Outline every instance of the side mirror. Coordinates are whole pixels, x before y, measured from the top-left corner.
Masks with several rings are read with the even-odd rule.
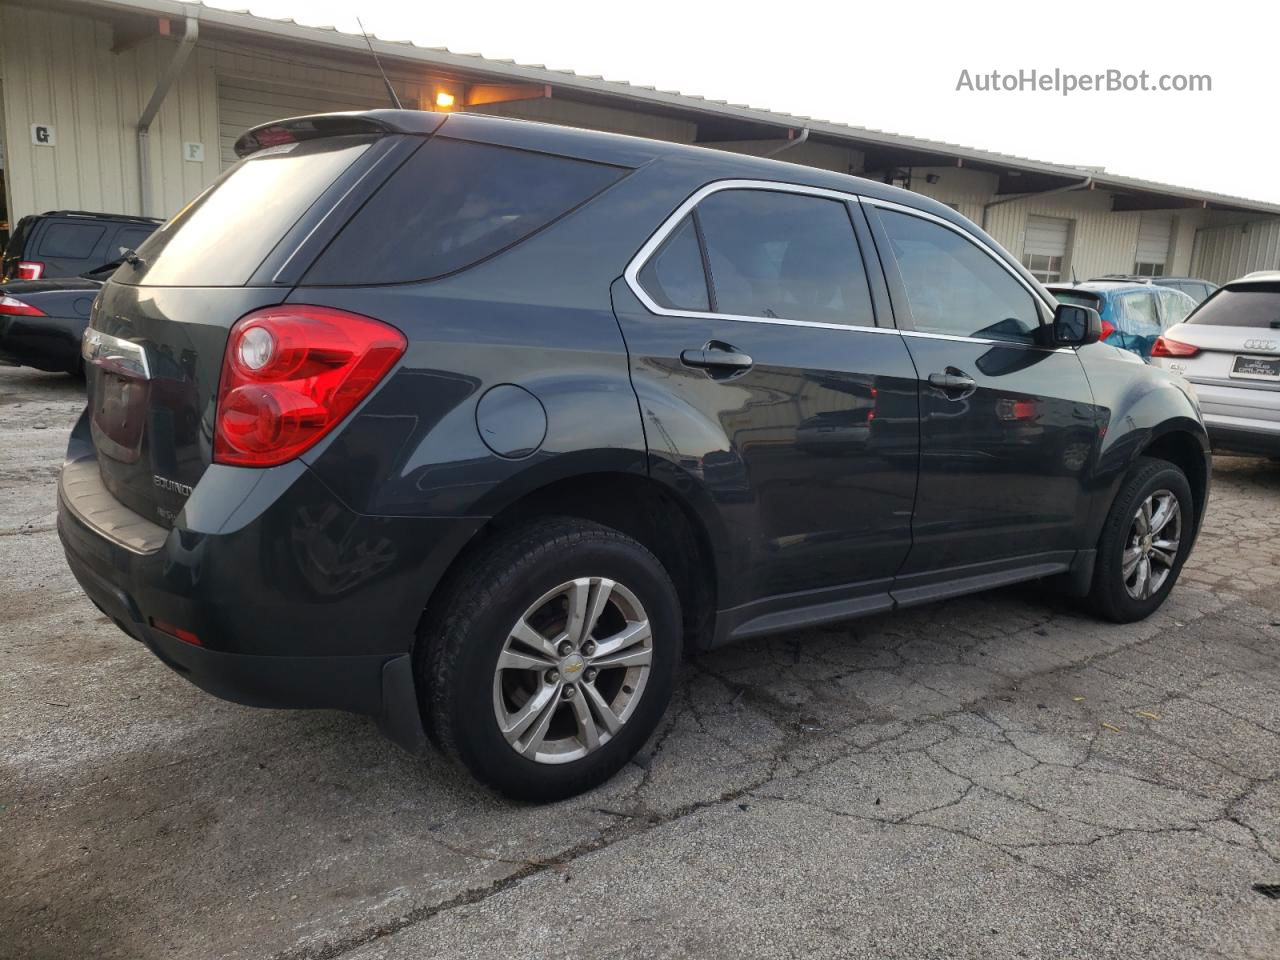
[[[1060,303],[1056,307],[1052,326],[1053,344],[1060,347],[1083,346],[1095,343],[1102,339],[1102,323],[1097,311],[1088,307]]]

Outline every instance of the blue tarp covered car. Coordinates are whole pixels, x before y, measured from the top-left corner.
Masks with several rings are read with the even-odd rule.
[[[1185,319],[1197,304],[1189,295],[1178,290],[1141,282],[1100,280],[1092,280],[1074,284],[1066,283],[1047,284],[1047,288],[1059,302],[1090,307],[1098,311],[1103,323],[1103,339],[1109,344],[1135,353],[1149,361],[1153,343],[1162,332]]]

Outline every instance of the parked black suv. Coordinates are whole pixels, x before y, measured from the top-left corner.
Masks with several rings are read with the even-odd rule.
[[[5,248],[0,269],[0,282],[19,280],[37,280],[79,276],[114,261],[137,249],[163,221],[157,219],[80,211],[52,211],[42,214],[25,216],[18,223]]]
[[[236,145],[244,160],[146,243],[104,286],[86,334],[90,404],[74,430],[60,481],[59,529],[71,568],[95,604],[175,670],[211,692],[250,705],[342,708],[373,714],[392,738],[417,751],[429,736],[483,781],[514,796],[549,800],[596,785],[622,766],[653,732],[670,698],[681,651],[893,609],[1027,579],[1052,577],[1116,622],[1146,617],[1168,596],[1199,529],[1209,486],[1208,442],[1194,400],[1180,381],[1102,342],[1095,312],[1054,302],[1029,274],[971,223],[938,202],[889,186],[810,168],[685,146],[479,116],[380,111],[286,120],[250,131]]]

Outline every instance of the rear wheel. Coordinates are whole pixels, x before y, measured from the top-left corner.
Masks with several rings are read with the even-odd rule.
[[[438,745],[484,783],[514,798],[547,801],[573,795],[603,782],[625,764],[653,733],[669,701],[680,656],[680,607],[675,587],[657,559],[639,543],[611,529],[577,519],[557,518],[536,522],[489,544],[468,563],[467,573],[454,583],[422,640],[425,654],[419,661],[429,728]]]
[[[1098,544],[1098,554],[1089,601],[1096,613],[1115,622],[1131,622],[1147,617],[1162,605],[1177,579],[1193,540],[1195,515],[1189,483],[1180,469],[1167,461],[1141,457],[1130,470],[1112,506]]]

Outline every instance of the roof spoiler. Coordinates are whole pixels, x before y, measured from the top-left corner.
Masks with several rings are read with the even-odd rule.
[[[238,157],[243,158],[268,147],[311,139],[340,136],[402,134],[428,136],[435,132],[447,118],[447,114],[409,110],[373,110],[312,115],[278,120],[252,128],[238,138],[233,149]]]

